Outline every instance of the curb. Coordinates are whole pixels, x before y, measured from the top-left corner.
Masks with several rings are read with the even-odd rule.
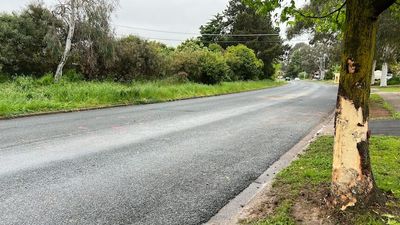
[[[226,205],[214,216],[205,224],[208,225],[231,225],[238,224],[240,220],[246,216],[246,212],[253,207],[257,203],[257,199],[264,193],[270,189],[272,182],[277,174],[282,170],[289,166],[297,157],[300,154],[308,147],[311,142],[313,142],[330,123],[334,117],[334,113],[332,113],[324,119],[323,119],[321,123],[314,127],[308,135],[307,135],[274,163],[259,177],[248,187]]]

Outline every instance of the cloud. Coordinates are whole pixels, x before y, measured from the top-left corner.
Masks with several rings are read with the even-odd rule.
[[[120,0],[119,8],[114,12],[113,24],[135,27],[140,27],[161,30],[175,31],[189,33],[199,33],[199,27],[207,22],[215,14],[224,10],[230,0]],[[118,36],[134,34],[144,37],[149,37],[159,39],[173,39],[182,40],[190,37],[193,35],[181,35],[152,32],[124,28],[116,26],[115,30]],[[6,3],[2,3],[2,11],[9,12],[22,10],[32,0],[17,0],[13,1],[6,1]],[[53,5],[58,1],[54,0],[44,0],[45,4],[49,5]],[[163,41],[171,45],[175,45],[179,43],[178,41]]]

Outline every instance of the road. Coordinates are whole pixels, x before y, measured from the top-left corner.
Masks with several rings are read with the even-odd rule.
[[[307,82],[294,82],[282,87],[237,94],[156,104],[23,118],[0,121],[0,224],[30,225],[43,224],[55,225],[62,224],[201,224],[207,221],[221,208],[266,170],[269,166],[294,145],[334,109],[337,88],[333,86]]]

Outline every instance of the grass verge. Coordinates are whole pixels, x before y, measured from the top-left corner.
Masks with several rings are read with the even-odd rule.
[[[377,224],[400,224],[400,174],[398,171],[398,166],[400,162],[400,137],[372,137],[370,146],[372,165],[377,184],[382,191],[388,198],[385,206],[376,206],[363,210],[349,210],[345,212],[337,211],[326,206],[324,198],[328,195],[331,177],[331,172],[333,141],[333,137],[329,136],[323,136],[310,145],[308,149],[298,160],[292,163],[289,167],[278,174],[274,182],[271,190],[260,209],[253,210],[265,218],[242,222],[246,224],[270,225],[283,224],[281,225],[301,224],[348,224],[365,225],[369,224],[373,225]],[[263,211],[266,213],[259,213]]]
[[[400,92],[400,86],[397,85],[395,86],[379,87],[378,86],[379,91],[384,92]]]
[[[206,85],[191,83],[173,84],[161,81],[153,82],[127,84],[123,84],[112,82],[68,82],[64,81],[58,84],[50,83],[44,84],[37,80],[33,80],[29,78],[20,78],[15,81],[0,83],[0,117],[11,117],[28,114],[48,112],[64,111],[120,105],[139,104],[162,102],[195,97],[209,96],[247,91],[279,86],[285,84],[282,82],[276,82],[267,80],[261,81],[235,82],[224,83],[217,85]]]
[[[397,112],[395,108],[389,103],[385,101],[382,97],[377,94],[371,94],[370,99],[370,105],[371,111],[370,109],[371,115],[370,115],[372,119],[400,119],[400,112]]]

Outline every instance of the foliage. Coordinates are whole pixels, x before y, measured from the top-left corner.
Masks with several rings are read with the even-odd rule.
[[[256,57],[254,51],[248,48],[244,45],[240,44],[240,45],[228,47],[226,51],[226,56],[227,62],[233,73],[234,80],[256,80],[262,78],[263,72],[262,70],[264,65],[262,61]]]
[[[200,55],[199,61],[200,71],[200,73],[199,82],[205,84],[217,84],[222,82],[223,81],[228,81],[231,73],[230,67],[228,65],[222,53],[217,52],[205,51]]]
[[[15,79],[17,80],[0,83],[0,117],[9,117],[19,115],[41,112],[46,112],[68,110],[72,110],[95,107],[100,107],[125,104],[153,103],[193,97],[207,96],[259,89],[281,85],[284,83],[269,81],[236,82],[222,83],[218,85],[205,85],[188,82],[182,83],[175,83],[170,80],[165,80],[153,82],[137,82],[130,84],[124,84],[113,82],[103,82],[83,81],[71,82],[63,80],[57,84],[43,80],[53,79],[49,73],[44,78],[37,80],[30,77],[19,77]]]
[[[93,76],[100,69],[105,69],[97,66],[107,66],[107,60],[112,52],[109,44],[111,39],[111,29],[110,27],[111,15],[119,1],[117,0],[98,0],[94,1],[90,0],[59,0],[54,12],[63,23],[66,35],[63,53],[55,74],[55,80],[57,83],[62,75],[62,71],[70,56],[71,49],[75,50],[82,51],[80,55],[85,63],[81,63],[83,71],[90,76]],[[75,34],[81,31],[78,36]]]
[[[400,85],[400,76],[393,76],[392,79],[391,79],[387,82],[389,86],[390,85]]]
[[[243,4],[242,0],[230,0],[227,8],[222,14],[218,14],[207,23],[199,28],[202,35],[200,39],[205,45],[209,45],[211,43],[218,43],[224,48],[226,48],[233,45],[242,44],[254,50],[258,58],[262,60],[264,65],[263,70],[263,78],[269,78],[274,75],[274,69],[273,64],[280,59],[286,48],[283,44],[283,42],[279,36],[279,28],[273,26],[271,16],[258,14],[255,10]],[[234,36],[232,35],[255,34],[259,34],[261,33],[267,33],[273,35],[261,36]],[[207,35],[209,34],[219,34],[217,35]]]
[[[19,14],[15,13],[11,14],[0,14],[0,59],[1,71],[9,75],[20,74],[31,74],[34,76],[38,76],[42,74],[53,70],[57,63],[60,47],[59,43],[57,42],[58,34],[56,34],[56,41],[52,37],[55,31],[61,28],[61,22],[47,9],[41,4],[31,4]]]
[[[161,49],[154,43],[146,41],[134,36],[130,36],[118,40],[115,46],[115,56],[116,58],[112,66],[110,66],[110,73],[115,81],[129,82],[133,80],[150,80],[159,79],[165,76],[165,67],[166,59],[163,54],[160,53]]]

